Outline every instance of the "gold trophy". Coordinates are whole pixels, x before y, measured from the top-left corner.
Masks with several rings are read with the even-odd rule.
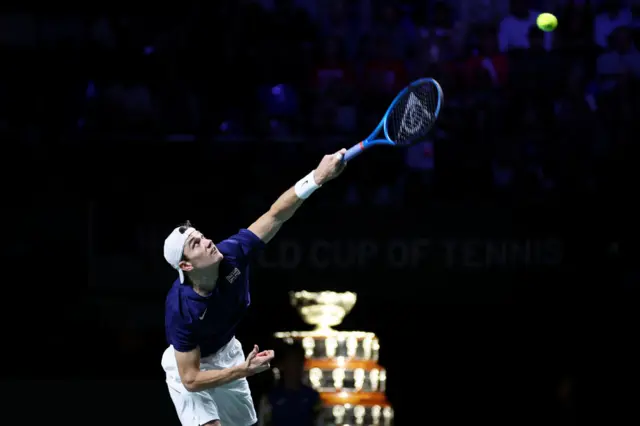
[[[290,293],[291,304],[296,308],[306,323],[316,327],[311,331],[276,332],[275,337],[289,343],[300,342],[305,349],[305,379],[308,385],[319,391],[325,406],[325,424],[339,426],[339,425],[388,426],[393,424],[393,410],[385,397],[386,372],[378,363],[379,342],[374,333],[358,331],[339,331],[332,328],[338,326],[355,305],[357,298],[356,293],[316,292],[299,291]]]
[[[307,324],[316,326],[315,332],[319,334],[330,334],[334,331],[331,327],[339,325],[347,314],[351,311],[357,299],[357,294],[350,292],[340,293],[325,291],[326,292],[315,293],[304,291],[290,293],[291,304],[296,308]]]

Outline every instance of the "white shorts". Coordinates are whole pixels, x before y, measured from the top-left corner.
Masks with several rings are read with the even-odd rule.
[[[175,406],[180,421],[183,426],[198,426],[216,420],[220,420],[222,426],[248,426],[253,425],[258,421],[247,379],[240,379],[219,387],[213,388],[198,392],[188,392],[181,383],[177,367],[174,348],[171,346],[165,350],[162,359],[162,366],[166,374],[166,380],[171,398]],[[234,337],[230,342],[213,355],[201,359],[200,367],[201,371],[225,369],[242,364],[245,360],[244,354],[240,342]]]

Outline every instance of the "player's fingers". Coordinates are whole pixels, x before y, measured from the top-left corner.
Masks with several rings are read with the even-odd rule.
[[[266,365],[270,363],[274,358],[273,354],[271,353],[265,353],[265,355],[261,356],[258,357],[258,360],[261,364]]]
[[[256,356],[258,352],[258,346],[256,345],[254,345],[254,347],[252,351],[251,351],[247,357],[247,360],[251,360],[256,357]]]

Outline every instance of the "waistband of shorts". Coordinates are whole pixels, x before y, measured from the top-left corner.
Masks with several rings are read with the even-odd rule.
[[[215,352],[214,353],[201,358],[201,362],[208,360],[212,360],[215,359],[233,346],[237,340],[234,335],[227,343]]]

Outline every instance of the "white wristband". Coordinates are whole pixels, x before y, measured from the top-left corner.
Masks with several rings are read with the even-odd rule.
[[[297,196],[301,199],[306,199],[316,190],[322,186],[317,184],[314,178],[314,171],[311,171],[309,174],[297,182],[294,187],[294,190]]]

